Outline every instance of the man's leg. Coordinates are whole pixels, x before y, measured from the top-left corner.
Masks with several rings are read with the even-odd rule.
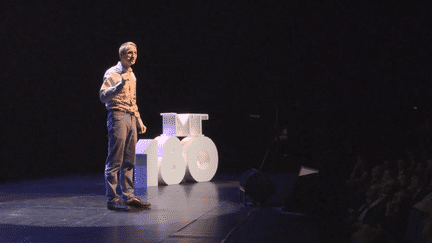
[[[125,150],[123,162],[121,170],[121,177],[120,182],[122,190],[122,202],[128,206],[131,206],[136,208],[145,209],[149,208],[152,204],[145,202],[143,202],[138,198],[134,196],[134,184],[133,177],[135,161],[135,148],[137,140],[136,118],[132,116],[127,120],[130,121],[128,134],[126,140]]]
[[[136,117],[127,114],[127,133],[125,141],[124,155],[121,169],[120,178],[120,184],[122,191],[122,197],[124,201],[126,201],[134,196],[134,184],[133,177],[135,162],[135,149],[137,141],[137,136]]]
[[[108,155],[106,161],[105,170],[105,174],[106,194],[108,202],[109,202],[118,196],[116,190],[118,183],[117,175],[120,168],[122,164],[126,138],[126,123],[125,118],[126,114],[122,112],[118,111],[109,111],[108,114],[107,124],[108,132]]]

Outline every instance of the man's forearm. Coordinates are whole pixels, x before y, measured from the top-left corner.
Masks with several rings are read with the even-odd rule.
[[[140,118],[141,117],[137,118],[138,123],[140,126],[144,126],[142,119]]]
[[[137,119],[136,126],[137,124],[138,133],[141,134],[145,133],[147,128],[146,127],[143,123],[142,119],[138,116]]]
[[[101,102],[106,103],[108,103],[114,96],[118,94],[123,87],[123,83],[120,82],[115,86],[103,89],[103,87],[100,91],[100,98]]]
[[[142,122],[139,111],[137,109],[133,111],[135,118],[136,116],[137,121],[141,121],[142,124]]]

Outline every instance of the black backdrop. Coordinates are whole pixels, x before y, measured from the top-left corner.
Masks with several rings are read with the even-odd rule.
[[[149,131],[139,138],[153,138],[161,133],[161,112],[209,113],[210,120],[203,122],[204,133],[216,143],[220,156],[220,171],[243,171],[261,164],[269,139],[284,125],[288,127],[290,143],[295,145],[297,151],[307,147],[316,154],[315,159],[322,154],[346,152],[345,142],[351,140],[352,154],[397,149],[407,129],[414,125],[418,115],[427,116],[429,111],[430,48],[429,15],[425,6],[386,4],[324,3],[316,1],[260,1],[256,3],[217,1],[160,1],[150,4],[138,1],[112,4],[100,0],[83,2],[33,1],[3,3],[1,18],[2,86],[1,167],[0,178],[4,180],[86,172],[102,172],[106,153],[106,110],[98,98],[103,72],[118,61],[118,48],[122,42],[133,41],[138,45],[138,60],[133,68],[138,80],[138,105]]]

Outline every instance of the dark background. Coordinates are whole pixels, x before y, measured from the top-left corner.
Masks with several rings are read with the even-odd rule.
[[[288,129],[288,161],[275,163],[277,156],[270,156],[267,163],[283,167],[293,161],[301,160],[315,167],[339,168],[359,153],[386,157],[399,152],[411,145],[409,132],[429,116],[431,99],[429,85],[431,61],[430,9],[425,5],[382,3],[367,4],[302,1],[160,1],[150,4],[143,1],[110,3],[101,0],[84,2],[32,1],[20,3],[10,1],[3,3],[0,26],[2,115],[1,136],[1,180],[51,176],[73,173],[103,172],[107,149],[106,126],[106,110],[97,97],[104,72],[118,62],[118,48],[123,42],[132,41],[138,45],[138,59],[133,68],[138,80],[137,86],[138,106],[149,131],[139,138],[154,138],[162,132],[161,112],[209,113],[209,120],[203,122],[203,133],[214,141],[219,151],[219,171],[239,172],[260,166],[270,140],[285,125]]]

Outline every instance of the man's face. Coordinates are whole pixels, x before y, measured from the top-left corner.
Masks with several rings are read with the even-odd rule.
[[[126,51],[124,54],[120,55],[120,59],[123,66],[125,67],[129,67],[136,63],[137,55],[137,50],[135,46],[130,45],[128,46],[127,47]]]

